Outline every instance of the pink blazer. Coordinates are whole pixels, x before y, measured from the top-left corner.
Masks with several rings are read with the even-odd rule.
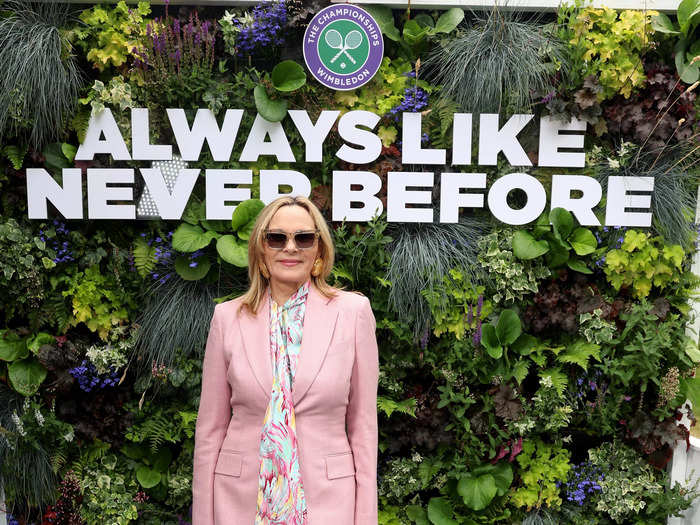
[[[375,333],[376,324],[368,297],[344,290],[332,299],[325,298],[312,283],[309,289],[298,364],[292,392],[295,409],[300,467],[308,511],[308,525],[377,525],[377,461],[378,439],[377,414],[378,351]],[[240,298],[217,304],[212,318],[204,357],[201,395],[195,437],[193,483],[193,525],[254,525],[257,502],[260,434],[272,387],[272,366],[269,351],[269,301],[267,295],[255,317],[245,310],[237,314]]]

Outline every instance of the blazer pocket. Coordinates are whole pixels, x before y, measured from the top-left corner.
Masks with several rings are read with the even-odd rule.
[[[236,477],[240,477],[242,469],[242,454],[235,452],[221,450],[218,457],[214,472],[225,475]]]
[[[333,479],[340,478],[354,475],[355,473],[354,459],[351,451],[347,452],[325,456],[327,479]]]

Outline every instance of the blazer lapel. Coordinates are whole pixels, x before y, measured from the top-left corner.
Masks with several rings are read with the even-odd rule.
[[[269,328],[270,318],[268,293],[266,289],[263,301],[259,307],[257,315],[253,316],[245,309],[239,317],[239,320],[244,350],[253,373],[265,396],[269,399],[272,387],[272,364],[270,354],[270,332]]]
[[[339,313],[335,303],[329,305],[330,299],[322,295],[312,283],[309,288],[306,308],[304,316],[302,338],[296,373],[292,389],[293,401],[295,405],[304,397],[319,372],[329,347]]]
[[[339,313],[335,304],[329,304],[330,300],[321,294],[312,283],[309,288],[303,324],[302,338],[296,373],[292,389],[293,401],[295,405],[303,398],[319,372],[329,347]],[[256,316],[252,316],[246,309],[239,317],[239,321],[244,348],[248,361],[258,383],[267,399],[269,400],[272,387],[272,363],[270,355],[269,306],[269,296],[267,290]]]

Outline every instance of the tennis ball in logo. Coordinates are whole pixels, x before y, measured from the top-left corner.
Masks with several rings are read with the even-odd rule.
[[[318,44],[318,54],[321,61],[326,68],[336,74],[349,75],[359,71],[365,64],[369,56],[370,46],[366,34],[356,22],[349,20],[336,20],[325,27],[320,36]]]

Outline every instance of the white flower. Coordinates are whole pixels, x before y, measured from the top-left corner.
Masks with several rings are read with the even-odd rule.
[[[35,408],[34,411],[35,418],[39,426],[43,426],[44,422],[44,418],[40,411],[39,412],[38,408]]]
[[[551,388],[553,385],[552,377],[550,376],[543,376],[540,380],[540,384],[542,387]]]
[[[13,411],[11,418],[15,425],[18,433],[23,437],[26,436],[26,431],[24,430],[22,422],[16,412],[17,411]]]
[[[68,442],[70,442],[73,440],[74,436],[73,429],[70,430],[70,431],[63,436],[63,439]]]
[[[620,167],[620,161],[616,159],[612,159],[608,157],[608,163],[611,169],[619,169]]]

